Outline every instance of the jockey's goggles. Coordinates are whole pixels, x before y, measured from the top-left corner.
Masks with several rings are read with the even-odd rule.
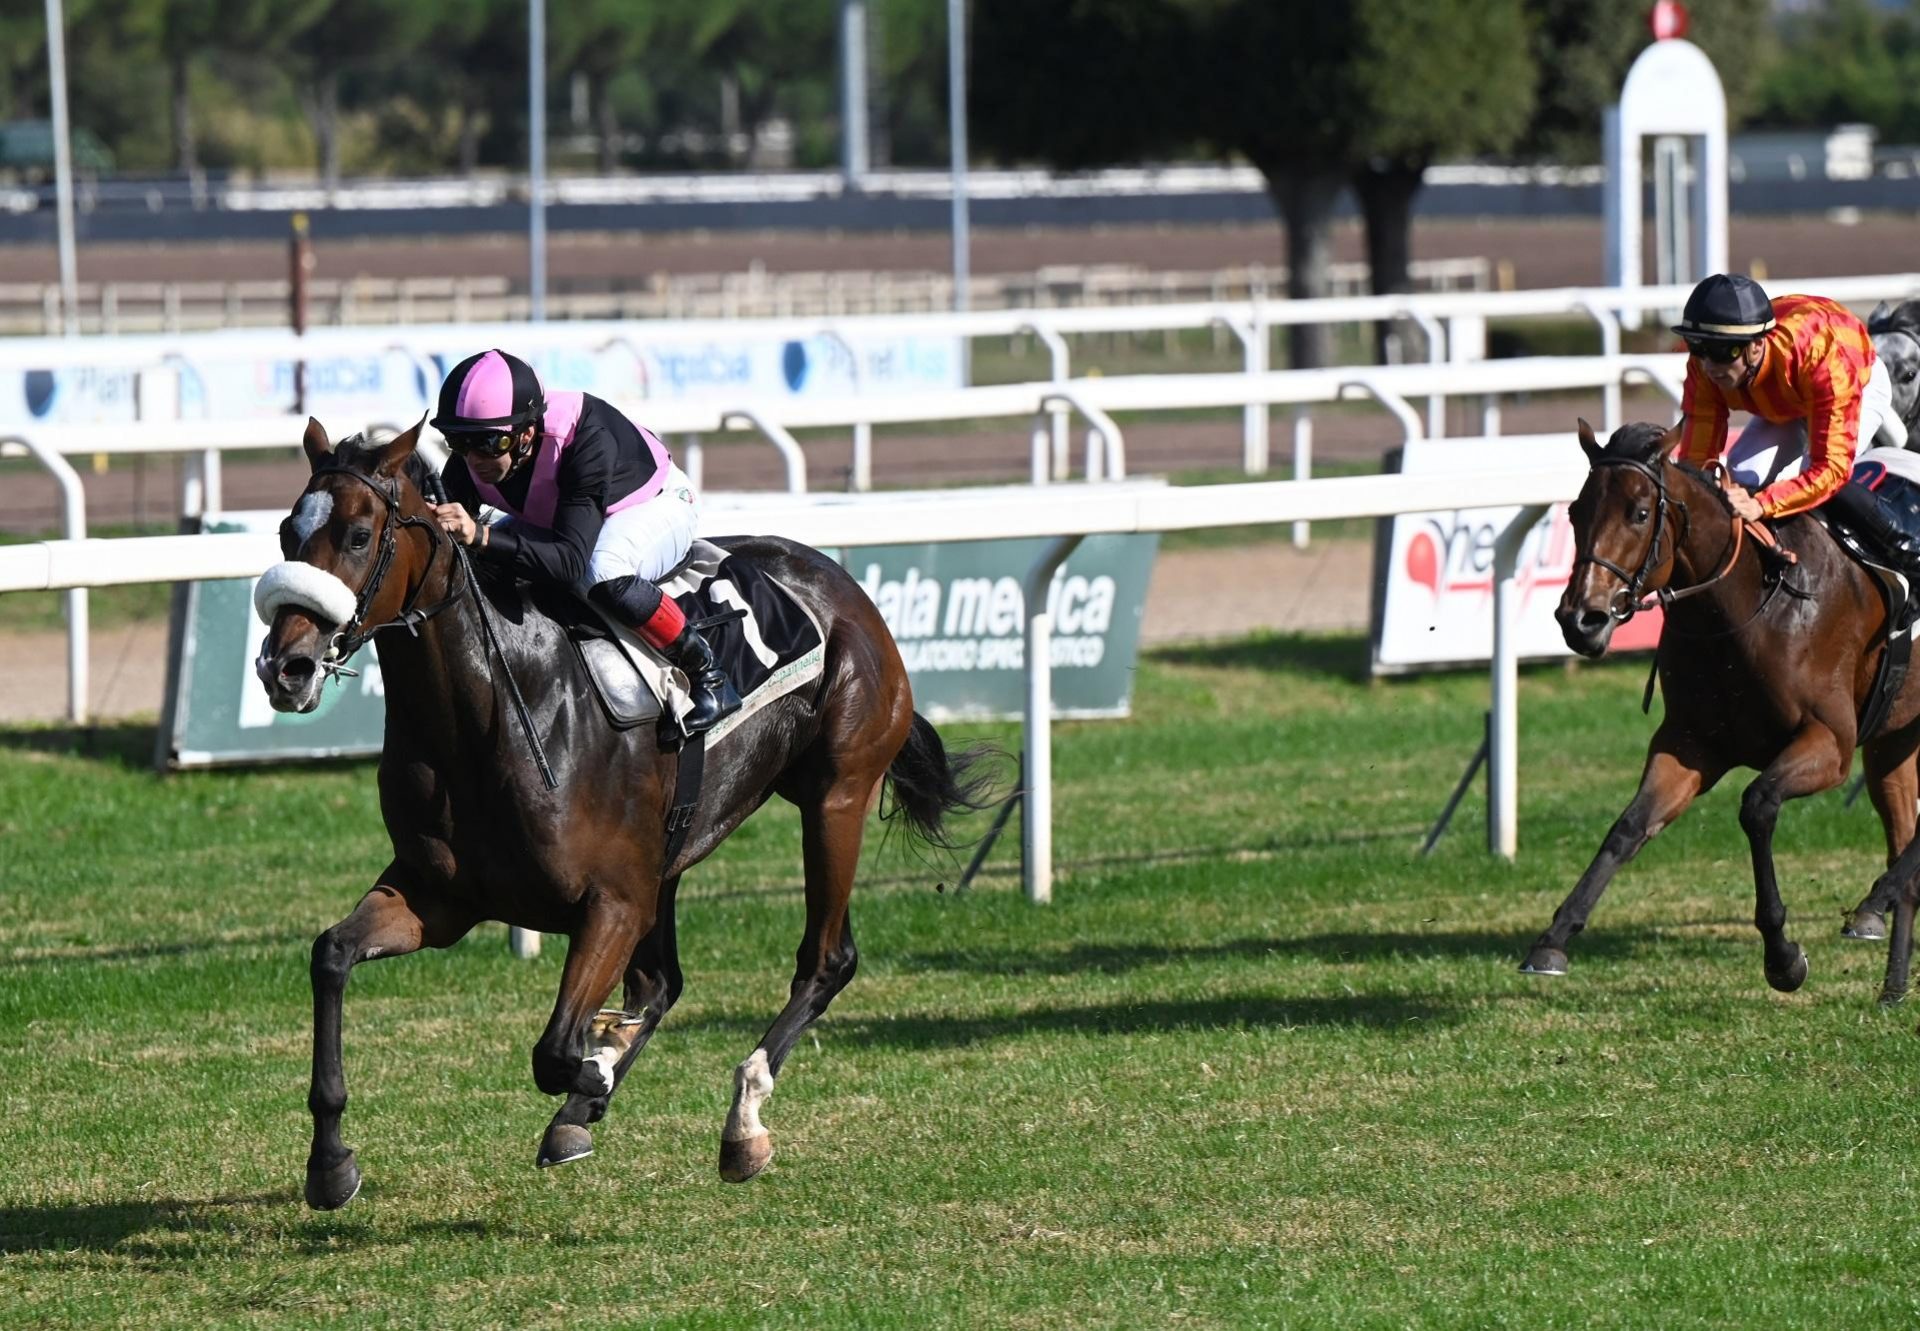
[[[453,453],[463,456],[473,454],[494,459],[509,452],[514,444],[512,432],[487,430],[483,431],[456,431],[444,435],[448,447]]]
[[[1689,338],[1684,340],[1690,354],[1708,362],[1728,365],[1739,358],[1749,343],[1715,339]]]

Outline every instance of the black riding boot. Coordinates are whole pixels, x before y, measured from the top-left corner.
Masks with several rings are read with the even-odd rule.
[[[690,735],[704,731],[741,708],[742,700],[724,671],[716,663],[711,647],[697,630],[688,624],[681,632],[678,638],[663,650],[662,654],[668,662],[682,670],[689,680],[692,705],[682,722],[685,732]]]
[[[1842,522],[1895,567],[1910,576],[1920,574],[1920,543],[1906,536],[1894,522],[1880,496],[1862,485],[1850,482],[1839,487],[1826,504]]]

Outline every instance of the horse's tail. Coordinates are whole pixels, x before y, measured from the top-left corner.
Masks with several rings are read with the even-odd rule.
[[[932,724],[916,712],[905,744],[888,769],[886,780],[894,798],[891,806],[879,810],[883,822],[903,814],[911,831],[933,846],[950,850],[956,847],[945,826],[945,816],[955,811],[979,811],[997,802],[988,796],[994,779],[986,765],[1004,755],[992,745],[981,743],[950,753]]]

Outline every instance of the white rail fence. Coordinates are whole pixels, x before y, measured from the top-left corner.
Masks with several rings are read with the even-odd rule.
[[[1579,455],[1566,448],[1534,470],[1452,476],[1374,476],[1151,490],[1099,485],[1076,486],[1070,501],[1055,488],[1019,495],[969,496],[965,491],[904,506],[882,496],[786,497],[728,510],[728,525],[831,548],[938,541],[1055,537],[1025,579],[1027,701],[1023,728],[1027,793],[1024,814],[1025,891],[1035,903],[1051,900],[1053,880],[1051,730],[1051,624],[1045,592],[1052,575],[1083,537],[1095,534],[1178,531],[1223,526],[1383,516],[1452,508],[1522,506],[1496,547],[1491,684],[1490,851],[1511,860],[1517,849],[1516,562],[1525,534],[1551,504],[1575,496],[1587,470]],[[77,589],[130,583],[255,576],[280,558],[276,538],[269,533],[63,541],[0,548],[0,591]]]
[[[811,427],[1018,418],[1031,418],[1030,478],[1037,486],[1064,479],[1069,472],[1069,437],[1059,418],[1070,411],[1086,424],[1085,475],[1090,481],[1126,475],[1125,435],[1112,414],[1241,406],[1264,421],[1271,406],[1305,406],[1358,398],[1374,400],[1396,417],[1406,439],[1421,437],[1424,425],[1408,398],[1468,395],[1485,399],[1485,426],[1497,432],[1499,394],[1597,388],[1607,396],[1602,425],[1617,426],[1621,383],[1651,381],[1677,402],[1684,357],[1665,355],[1579,358],[1526,358],[1441,366],[1364,367],[1263,373],[1138,376],[1008,385],[879,398],[792,399],[774,403],[619,403],[660,433],[691,436],[682,461],[698,485],[704,456],[699,434],[754,430],[781,456],[789,493],[807,491],[806,457],[792,430]],[[237,421],[150,421],[118,424],[49,426],[0,434],[0,455],[30,453],[54,476],[62,494],[62,533],[72,541],[86,536],[84,481],[68,457],[179,452],[194,456],[183,476],[182,514],[222,508],[221,454],[231,450],[288,449],[297,437],[298,423],[284,418]],[[70,720],[84,722],[89,688],[89,609],[86,589],[78,587],[66,592]],[[1294,464],[1296,480],[1311,479],[1311,418],[1295,421]],[[1309,522],[1303,517],[1294,523],[1295,544],[1307,544]]]
[[[1427,364],[1478,363],[1484,358],[1486,320],[1582,316],[1597,324],[1603,358],[1620,354],[1623,320],[1684,304],[1687,287],[1565,288],[1509,292],[1438,292],[1372,297],[853,317],[830,319],[635,321],[314,329],[303,335],[269,330],[87,339],[0,339],[0,370],[112,369],[137,373],[136,403],[180,401],[178,385],[155,383],[204,365],[267,359],[295,361],[326,356],[404,354],[414,358],[430,383],[438,376],[433,353],[494,343],[531,351],[557,347],[607,349],[718,339],[831,337],[852,352],[869,339],[909,336],[1033,337],[1048,349],[1050,384],[1070,383],[1070,334],[1225,328],[1241,343],[1244,373],[1268,373],[1272,332],[1293,325],[1407,320],[1423,332]],[[1770,282],[1776,294],[1812,290],[1854,304],[1920,296],[1920,273]],[[871,485],[871,426],[885,420],[958,418],[886,416],[885,398],[861,394],[856,411],[835,407],[836,420],[812,423],[851,425],[854,438],[853,489]],[[1302,402],[1278,396],[1263,404],[1248,398],[1243,405],[1243,467],[1251,475],[1264,474],[1269,464],[1269,406]],[[1432,437],[1445,434],[1443,392],[1401,388],[1400,397],[1426,396],[1425,432]],[[1071,405],[1063,401],[1052,408],[1053,452],[1063,455]],[[657,429],[686,403],[654,399],[639,411]],[[1296,411],[1293,422],[1296,458],[1311,451],[1311,418]],[[1608,389],[1604,416],[1618,420],[1618,384]],[[1482,432],[1497,433],[1496,419],[1483,421]],[[416,402],[395,405],[396,412],[418,410]],[[711,409],[692,406],[696,421]]]

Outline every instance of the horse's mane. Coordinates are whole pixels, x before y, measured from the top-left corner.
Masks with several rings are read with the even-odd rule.
[[[391,440],[372,438],[363,430],[341,440],[335,446],[334,455],[337,463],[371,473],[379,460],[379,454]],[[403,468],[405,475],[422,494],[426,493],[428,479],[435,475],[432,465],[416,450],[408,455]]]
[[[1651,422],[1635,422],[1621,427],[1614,432],[1603,451],[1606,456],[1651,465],[1662,459],[1667,427]],[[1668,458],[1676,470],[1699,481],[1725,502],[1725,494],[1712,477],[1700,469],[1677,458]]]

